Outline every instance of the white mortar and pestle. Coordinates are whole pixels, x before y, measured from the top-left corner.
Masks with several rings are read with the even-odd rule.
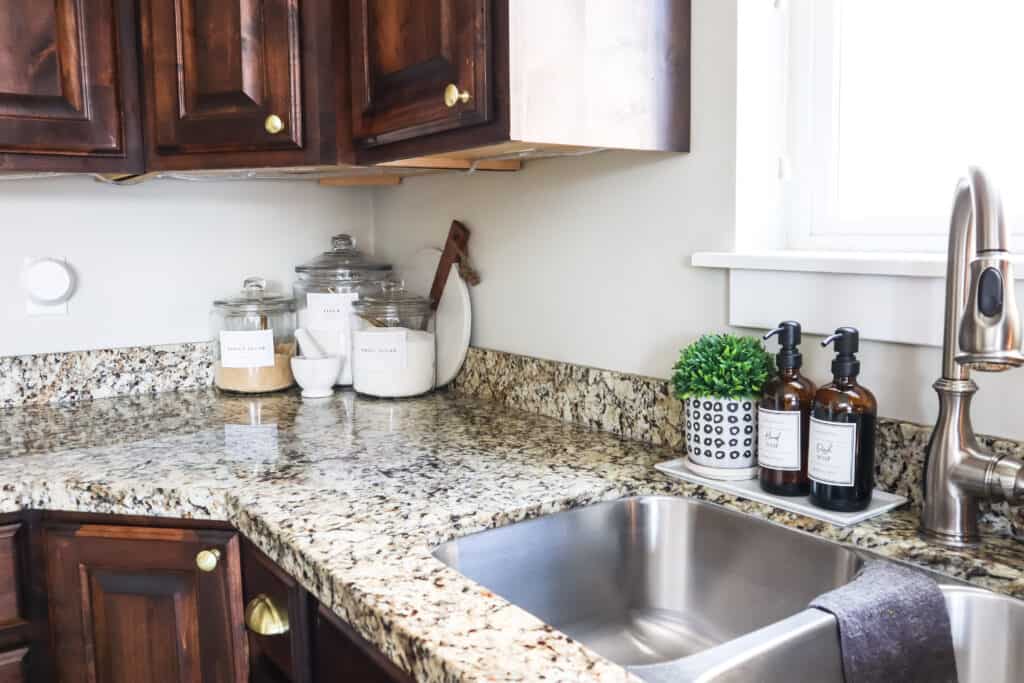
[[[344,355],[328,355],[307,330],[299,327],[295,332],[301,354],[291,359],[291,368],[296,381],[302,389],[302,398],[325,398],[333,395],[333,388],[337,380],[344,361]]]

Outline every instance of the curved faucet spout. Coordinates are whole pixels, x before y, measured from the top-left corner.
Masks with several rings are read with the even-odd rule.
[[[969,402],[978,388],[970,378],[970,369],[998,371],[1022,365],[1020,320],[1014,292],[1014,277],[1001,201],[992,183],[981,170],[973,166],[957,186],[950,225],[942,363],[942,376],[934,385],[939,397],[939,416],[929,443],[926,465],[922,530],[927,536],[955,546],[979,542],[978,500],[1018,500],[1024,497],[1024,461],[990,454],[976,441],[970,421]]]

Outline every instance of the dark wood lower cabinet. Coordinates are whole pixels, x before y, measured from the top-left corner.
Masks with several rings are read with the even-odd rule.
[[[0,652],[0,683],[27,683],[29,679],[28,660],[29,650],[26,646],[10,650]]]
[[[182,681],[209,683],[246,683],[248,675],[242,605],[238,536],[234,532],[86,524],[49,526],[44,530],[50,622],[58,680],[67,683],[86,681],[101,683],[178,683]]]
[[[0,683],[405,683],[413,680],[334,614],[318,603],[298,582],[225,523],[122,516],[30,511],[0,517]],[[248,625],[246,607],[261,604],[282,616],[275,632],[257,633],[261,620],[253,617]]]
[[[395,665],[326,607],[320,605],[317,611],[314,641],[314,682],[321,683],[412,683],[413,679]]]

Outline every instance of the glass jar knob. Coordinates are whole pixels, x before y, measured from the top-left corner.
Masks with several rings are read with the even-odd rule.
[[[243,282],[243,291],[250,296],[260,296],[266,289],[266,282],[265,278],[259,277],[248,277]]]
[[[333,251],[352,250],[355,246],[355,239],[351,236],[347,234],[339,234],[332,237],[331,243]]]

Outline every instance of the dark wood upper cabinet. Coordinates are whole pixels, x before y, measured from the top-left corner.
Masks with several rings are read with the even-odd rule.
[[[125,683],[144,680],[150,683],[246,683],[248,674],[237,533],[226,531],[96,525],[59,524],[46,527],[44,538],[51,634],[59,682]]]
[[[147,171],[311,167],[392,162],[394,167],[455,168],[497,159],[518,169],[517,159],[609,149],[688,151],[690,118],[690,0],[633,0],[629,2],[465,0],[0,0],[0,171],[53,170],[131,174]],[[358,176],[364,169],[338,169]]]
[[[141,0],[141,24],[148,160],[149,169],[180,169],[272,166],[327,163],[335,159],[329,144],[321,148],[322,133],[329,134],[333,126],[320,127],[322,114],[331,112],[333,97],[325,97],[324,79],[331,77],[330,29],[331,3],[325,0]]]
[[[136,19],[133,0],[0,0],[0,170],[85,171],[136,172],[143,168],[137,89]]]
[[[372,146],[485,123],[491,120],[493,111],[493,35],[491,31],[493,5],[491,0],[351,0],[350,5],[350,39],[353,136],[357,145]]]

